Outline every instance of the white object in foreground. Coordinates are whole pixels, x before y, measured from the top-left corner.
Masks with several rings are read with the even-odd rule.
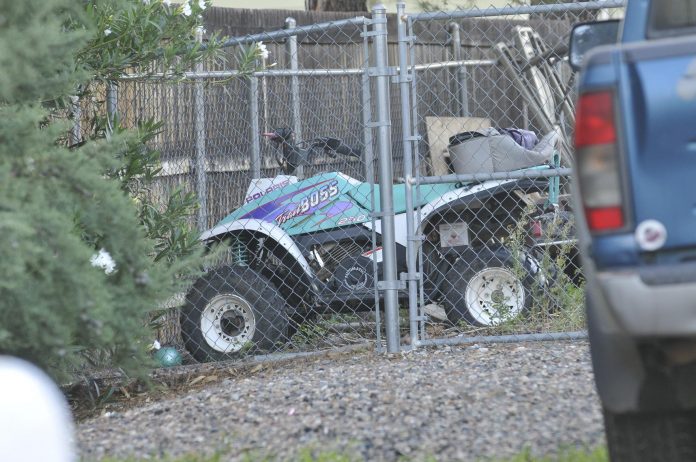
[[[0,460],[16,462],[71,462],[75,460],[73,446],[73,425],[68,405],[57,387],[46,374],[31,364],[22,360],[6,356],[0,356]]]

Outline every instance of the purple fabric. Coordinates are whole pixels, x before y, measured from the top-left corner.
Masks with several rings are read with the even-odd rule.
[[[514,139],[518,144],[526,149],[532,149],[538,142],[538,138],[536,134],[532,131],[514,128],[506,128],[501,130]]]

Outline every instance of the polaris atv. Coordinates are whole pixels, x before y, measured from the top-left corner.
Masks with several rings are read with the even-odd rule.
[[[267,351],[288,340],[302,322],[315,318],[317,314],[374,310],[375,291],[374,262],[381,276],[380,220],[375,221],[378,247],[372,245],[372,203],[379,205],[379,188],[337,172],[325,173],[301,180],[291,174],[317,152],[360,158],[360,152],[333,138],[319,138],[307,143],[295,143],[290,129],[280,129],[265,135],[279,147],[277,159],[285,174],[272,179],[254,179],[246,194],[245,204],[200,237],[211,248],[220,243],[225,243],[224,261],[201,277],[188,292],[181,316],[182,335],[187,349],[199,361],[226,359],[247,351]],[[426,187],[418,199],[420,232],[424,237],[422,244],[424,286],[427,302],[444,305],[448,320],[453,323],[464,322],[477,326],[492,326],[524,314],[531,306],[534,287],[538,287],[542,276],[537,262],[530,251],[512,252],[504,243],[533,200],[548,189],[548,180],[523,179],[443,184]],[[405,185],[393,185],[398,269],[406,272],[406,213],[416,213],[405,208]],[[407,292],[399,294],[406,300]]]

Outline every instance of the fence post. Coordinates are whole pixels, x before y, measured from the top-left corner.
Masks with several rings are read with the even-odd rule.
[[[398,80],[400,90],[403,143],[403,174],[405,179],[407,244],[407,271],[406,278],[408,286],[408,303],[411,346],[418,346],[418,333],[420,318],[418,314],[418,288],[419,276],[417,266],[417,239],[414,220],[413,181],[413,144],[416,138],[412,137],[410,95],[410,83],[412,78],[409,74],[408,61],[408,50],[411,40],[407,34],[406,25],[407,17],[405,13],[406,4],[398,1],[397,6],[398,60],[399,73]]]
[[[367,22],[363,26],[363,59],[361,81],[362,111],[363,129],[363,142],[364,146],[363,159],[365,170],[365,181],[370,184],[370,198],[371,210],[375,210],[375,186],[374,163],[373,141],[372,126],[372,100],[370,86],[370,54],[368,26]],[[379,354],[383,352],[381,337],[381,329],[382,325],[380,311],[379,289],[376,284],[374,288],[375,305],[374,309],[375,315],[375,331],[376,349]],[[374,252],[378,248],[375,222],[377,218],[372,213],[371,220],[372,230],[371,228],[372,248]],[[377,260],[373,257],[373,280],[378,282],[379,278],[378,264]]]
[[[251,172],[252,178],[261,178],[260,140],[259,110],[258,91],[258,77],[251,75],[249,79],[249,97],[251,140]]]
[[[419,150],[419,143],[421,138],[419,134],[419,124],[421,121],[418,111],[418,76],[416,66],[416,58],[415,47],[411,46],[409,49],[409,59],[413,66],[410,78],[411,95],[413,96],[413,100],[409,109],[410,113],[412,130],[410,135],[414,137],[413,162],[413,172],[414,176],[416,204],[422,203],[421,187],[420,182],[422,166]],[[418,315],[425,320],[425,315],[423,307],[425,306],[425,295],[423,285],[421,280],[418,297],[419,307]],[[411,40],[415,40],[415,35],[413,27],[413,16],[404,16],[403,18],[406,25],[406,35],[412,37]],[[423,245],[418,245],[418,273],[422,276],[424,266]],[[427,339],[426,322],[420,322],[420,339],[419,344],[422,344],[422,340]],[[420,206],[417,206],[414,212],[418,223],[418,233],[422,232],[420,223],[421,219]]]
[[[459,99],[459,105],[457,109],[460,116],[464,117],[469,116],[468,92],[467,83],[466,66],[460,66],[455,69],[458,101]],[[461,41],[460,28],[459,24],[455,22],[451,22],[449,25],[449,30],[451,35],[450,42],[452,49],[453,61],[462,61],[461,50]]]
[[[296,140],[303,140],[301,123],[300,100],[300,95],[299,78],[296,73],[291,76],[291,99],[293,126],[293,130]],[[290,69],[295,72],[299,70],[298,46],[297,35],[292,35],[286,42],[289,59]],[[289,16],[285,21],[287,30],[296,28],[296,20]],[[300,178],[304,177],[303,166],[301,165],[296,168],[296,175]]]
[[[194,92],[195,158],[195,188],[199,206],[197,217],[197,222],[199,230],[204,231],[207,227],[207,194],[206,161],[205,118],[205,106],[204,83],[201,78],[196,78],[194,88]],[[198,43],[202,43],[204,30],[202,26],[198,26],[195,32],[195,38]],[[202,62],[198,62],[195,67],[196,73],[202,73],[204,69]]]
[[[387,344],[387,352],[398,352],[400,348],[399,327],[398,292],[400,285],[397,277],[395,232],[393,198],[393,179],[391,141],[390,95],[389,84],[390,70],[388,66],[387,29],[386,8],[380,3],[372,8],[373,40],[375,63],[372,73],[376,80],[376,99],[377,119],[372,125],[377,128],[377,144],[379,163],[380,202],[381,216],[381,227],[383,251],[383,281],[379,281],[384,292],[385,317]]]
[[[107,82],[106,95],[107,117],[107,133],[109,134],[113,133],[114,129],[114,123],[117,115],[118,107],[118,87],[115,82],[111,81]]]

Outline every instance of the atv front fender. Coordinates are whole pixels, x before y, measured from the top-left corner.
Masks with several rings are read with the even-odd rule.
[[[314,281],[316,277],[310,266],[294,240],[280,227],[272,223],[258,219],[240,219],[235,221],[215,226],[201,234],[199,240],[206,241],[214,237],[218,237],[238,231],[244,231],[262,234],[266,236],[284,248],[291,257],[297,262],[308,277],[310,281]]]

